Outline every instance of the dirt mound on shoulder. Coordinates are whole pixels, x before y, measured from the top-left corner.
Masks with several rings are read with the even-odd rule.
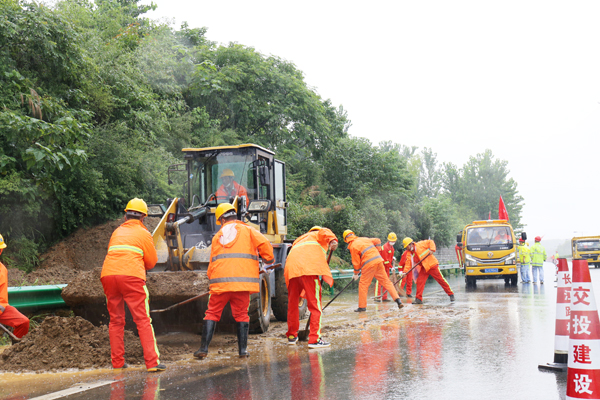
[[[42,262],[36,270],[26,275],[18,270],[9,270],[9,286],[53,284],[67,284],[82,271],[88,271],[102,266],[107,250],[110,238],[115,229],[125,221],[121,218],[90,228],[80,228],[65,239],[53,246],[41,256]],[[144,224],[151,233],[160,222],[160,218],[152,217],[144,218]]]
[[[84,319],[79,317],[72,318],[62,317],[48,317],[39,326],[24,337],[22,341],[12,346],[0,355],[0,370],[13,372],[34,371],[53,371],[69,369],[111,368],[110,345],[107,325],[96,327]],[[126,330],[124,336],[126,362],[131,365],[144,364],[143,353],[139,339],[130,331]],[[160,359],[167,361],[178,359],[177,355],[189,352],[188,348],[178,349],[159,345]]]

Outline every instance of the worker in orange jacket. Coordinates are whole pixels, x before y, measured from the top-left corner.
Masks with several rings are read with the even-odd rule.
[[[336,235],[329,229],[316,226],[295,240],[287,257],[284,273],[286,283],[288,290],[288,330],[286,334],[288,340],[288,344],[293,345],[297,343],[298,339],[297,335],[299,327],[299,313],[298,306],[301,293],[304,291],[310,313],[310,330],[308,348],[321,348],[330,346],[330,343],[321,340],[321,316],[322,312],[321,297],[321,285],[319,275],[328,285],[333,286],[333,278],[327,262],[327,250],[332,251],[337,248],[338,242]]]
[[[164,371],[167,367],[159,362],[160,357],[149,311],[149,295],[146,285],[146,271],[154,268],[157,261],[157,255],[151,235],[143,223],[148,211],[148,207],[142,199],[135,198],[130,200],[125,209],[125,222],[114,231],[109,242],[108,251],[103,264],[101,275],[101,281],[107,301],[107,306],[110,317],[109,332],[112,364],[115,369],[127,368],[125,361],[124,337],[125,319],[124,303],[126,303],[136,325],[142,347],[146,367],[148,372]]]
[[[200,348],[194,353],[194,357],[202,359],[208,356],[208,347],[212,339],[216,327],[216,323],[220,320],[223,309],[229,301],[232,315],[236,322],[239,356],[241,358],[248,357],[247,346],[249,323],[248,311],[251,294],[259,292],[260,273],[259,266],[259,255],[266,264],[272,264],[274,260],[273,248],[268,239],[255,229],[238,220],[235,209],[230,203],[222,203],[216,209],[215,216],[221,228],[212,240],[210,261],[207,272],[209,281],[210,293],[208,308],[205,315]]]
[[[403,245],[406,250],[407,257],[404,268],[405,273],[422,260],[422,264],[416,267],[419,273],[417,280],[417,291],[416,298],[413,304],[423,304],[422,300],[425,284],[429,276],[432,276],[440,285],[449,296],[451,301],[454,301],[454,294],[449,285],[439,270],[439,265],[438,261],[433,254],[436,250],[436,246],[433,240],[424,240],[415,243],[412,239],[407,237],[403,241]]]
[[[228,168],[224,169],[220,177],[222,181],[222,185],[220,186],[215,194],[218,200],[224,200],[229,201],[229,198],[232,197],[238,196],[240,197],[245,196],[248,201],[248,196],[246,188],[242,185],[239,184],[234,180],[235,176],[234,172]]]
[[[19,339],[29,332],[29,319],[18,311],[15,307],[9,305],[8,300],[8,272],[6,267],[0,262],[0,323],[14,328],[13,334]],[[0,237],[0,255],[7,246],[1,234]]]
[[[353,279],[357,280],[360,274],[362,274],[359,284],[359,302],[357,312],[366,312],[368,288],[373,278],[376,278],[391,295],[393,300],[397,303],[398,307],[402,308],[403,306],[397,292],[385,271],[382,258],[379,252],[381,248],[381,239],[373,238],[357,237],[354,232],[350,230],[346,230],[343,234],[344,241],[348,244],[348,249],[351,254],[354,270]]]
[[[394,247],[397,237],[395,232],[389,233],[387,238],[388,240],[382,247],[380,254],[383,260],[384,268],[387,276],[389,277],[391,268],[393,268],[394,252],[395,252]],[[376,284],[375,293],[378,296],[375,298],[375,302],[388,301],[388,292],[384,290],[382,284],[381,286],[377,280]]]

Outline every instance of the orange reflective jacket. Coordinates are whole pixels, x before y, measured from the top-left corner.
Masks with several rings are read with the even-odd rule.
[[[415,251],[414,253],[407,249],[405,253],[407,254],[404,270],[405,272],[411,269],[414,264],[412,264],[414,256],[414,263],[417,263],[430,253],[432,254],[425,259],[424,259],[421,265],[417,268],[418,272],[423,266],[427,272],[433,267],[438,265],[438,261],[433,254],[436,250],[436,246],[433,240],[424,240],[415,243]]]
[[[382,249],[380,252],[380,254],[384,261],[384,267],[389,268],[393,267],[394,248],[388,241],[384,244]]]
[[[326,283],[331,286],[333,285],[333,280],[331,272],[327,262],[327,252],[331,241],[337,241],[337,238],[331,230],[326,228],[321,228],[320,230],[308,232],[295,240],[291,250],[287,257],[284,274],[287,286],[290,279],[303,276],[321,275]]]
[[[240,197],[245,196],[248,200],[248,195],[246,189],[241,185],[234,181],[233,182],[231,191],[227,191],[224,185],[220,186],[215,194],[218,200],[223,200],[223,199],[227,200],[231,197],[235,197],[236,195]]]
[[[141,221],[133,219],[126,221],[117,228],[113,233],[109,242],[108,252],[103,264],[101,277],[113,275],[124,275],[137,277],[146,281],[146,270],[153,269],[157,261],[157,254],[153,242],[152,236]]]
[[[374,266],[378,262],[384,262],[379,252],[381,249],[381,243],[380,239],[376,238],[355,237],[349,240],[348,248],[351,254],[353,267],[356,274],[361,271],[361,269],[367,266]]]
[[[0,262],[0,306],[4,307],[8,306],[8,273],[6,267]],[[0,315],[4,311],[0,308]]]
[[[227,292],[246,291],[254,293],[259,292],[259,254],[266,264],[270,264],[274,262],[273,248],[268,239],[255,229],[238,220],[234,220],[224,224],[214,237],[211,246],[211,257],[207,272],[211,294],[219,294]]]

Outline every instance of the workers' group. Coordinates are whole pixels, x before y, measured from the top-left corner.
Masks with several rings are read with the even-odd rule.
[[[537,236],[535,239],[535,244],[530,247],[528,243],[522,238],[519,239],[519,244],[517,247],[517,253],[519,268],[521,276],[521,283],[531,283],[533,278],[533,284],[537,283],[544,284],[544,275],[543,264],[547,257],[545,249],[541,244],[541,237]]]

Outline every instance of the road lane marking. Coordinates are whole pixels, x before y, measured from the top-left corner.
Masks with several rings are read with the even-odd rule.
[[[82,392],[110,384],[115,382],[113,379],[108,381],[100,381],[95,383],[83,384],[77,385],[74,387],[56,392],[41,396],[30,399],[31,400],[50,400],[62,398],[70,395]]]

